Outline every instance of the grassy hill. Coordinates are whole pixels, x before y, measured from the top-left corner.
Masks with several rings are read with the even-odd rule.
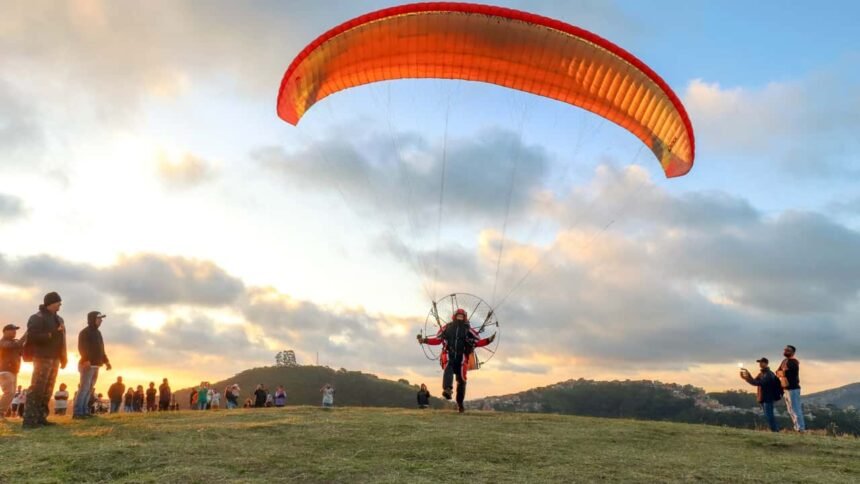
[[[335,404],[339,406],[367,406],[413,408],[417,407],[416,394],[418,388],[403,381],[394,381],[380,378],[375,375],[358,371],[336,370],[320,366],[298,366],[294,367],[263,367],[246,370],[230,378],[212,383],[221,393],[227,385],[235,383],[241,387],[241,402],[251,396],[258,384],[265,384],[271,393],[280,385],[286,388],[288,405],[319,405],[321,401],[320,387],[329,382],[336,388]],[[177,400],[183,409],[188,408],[190,389],[177,391]],[[433,399],[433,405],[439,407],[443,405],[441,401]]]
[[[851,407],[860,409],[860,383],[854,383],[848,385],[811,394],[804,397],[804,402],[820,405],[835,405],[841,408],[847,408]]]
[[[721,392],[708,394],[703,389],[688,385],[681,385],[644,380],[640,381],[598,381],[579,379],[536,388],[513,394],[481,398],[467,402],[468,408],[513,412],[544,413],[557,413],[583,416],[625,418],[708,424],[713,425],[755,429],[767,426],[753,394],[745,392]],[[842,433],[860,436],[860,415],[857,411],[823,407],[812,404],[809,399],[803,399],[807,428],[824,430],[836,434]],[[777,418],[782,428],[789,428],[790,422],[784,406],[784,401],[776,404]]]
[[[459,415],[450,411],[358,408],[338,408],[330,411],[309,407],[208,412],[179,412],[110,416],[83,422],[61,419],[56,427],[23,432],[18,422],[0,424],[0,447],[3,451],[0,482],[289,482],[587,482],[599,480],[633,482],[695,481],[716,482],[860,482],[860,443],[857,439],[757,432],[708,426],[553,415],[476,412]]]

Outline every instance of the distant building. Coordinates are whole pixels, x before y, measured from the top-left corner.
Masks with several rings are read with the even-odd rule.
[[[295,354],[293,350],[286,350],[277,353],[275,357],[276,366],[281,367],[294,367],[299,366],[297,362]]]

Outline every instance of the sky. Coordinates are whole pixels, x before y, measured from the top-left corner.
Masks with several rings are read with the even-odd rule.
[[[497,2],[572,23],[617,43],[654,68],[678,94],[689,113],[697,139],[696,165],[686,177],[666,180],[653,156],[634,136],[585,110],[491,85],[460,81],[404,80],[369,85],[335,94],[316,104],[295,128],[276,117],[275,106],[280,80],[293,57],[322,32],[344,21],[395,2],[11,1],[3,2],[0,24],[0,322],[24,324],[49,290],[62,294],[72,354],[88,310],[108,313],[102,329],[115,370],[101,375],[102,387],[119,375],[134,385],[169,377],[176,387],[226,378],[248,368],[272,364],[277,351],[294,349],[300,363],[359,370],[436,386],[442,372],[415,344],[433,298],[453,292],[476,293],[495,306],[503,337],[496,357],[470,379],[470,397],[508,393],[569,379],[646,379],[693,384],[710,390],[741,389],[737,362],[752,368],[762,355],[777,361],[785,344],[797,345],[805,392],[853,383],[860,372],[860,187],[860,36],[855,27],[858,3],[567,1]],[[77,376],[72,364],[59,377],[72,384]],[[439,206],[443,152],[446,188]]]

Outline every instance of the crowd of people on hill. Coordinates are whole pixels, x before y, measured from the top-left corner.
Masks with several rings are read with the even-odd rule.
[[[61,384],[58,391],[54,392],[58,371],[68,364],[65,321],[58,315],[63,301],[57,292],[46,293],[37,313],[29,318],[25,334],[17,339],[19,327],[13,324],[5,324],[0,342],[0,419],[22,417],[24,428],[37,428],[54,424],[48,420],[50,401],[53,397],[55,415],[66,415],[71,402],[73,419],[87,419],[100,413],[169,411],[180,409],[166,377],[158,387],[151,381],[146,389],[141,385],[126,387],[121,376],[109,388],[106,400],[95,390],[100,368],[113,369],[99,329],[107,315],[96,310],[87,314],[87,326],[78,334],[78,371],[81,379],[77,391],[70,397],[66,384]],[[784,398],[795,431],[805,432],[805,425],[800,393],[799,366],[794,345],[786,345],[783,354],[785,358],[775,373],[770,370],[768,358],[758,358],[760,372],[754,377],[745,369],[741,370],[741,378],[757,388],[757,399],[773,432],[779,431],[773,404]],[[189,407],[198,410],[220,409],[223,401],[226,409],[239,408],[242,394],[238,384],[227,385],[222,392],[207,382],[201,382],[200,386],[193,388],[189,397]],[[261,384],[240,405],[244,408],[284,407],[287,402],[287,391],[280,385],[273,392]],[[26,389],[16,383],[22,360],[34,363],[30,387]],[[334,406],[335,387],[327,384],[320,389],[323,408]],[[431,395],[423,383],[417,395],[418,408],[429,408]],[[451,398],[453,374],[446,368],[443,397]],[[458,390],[458,407],[462,410],[463,384]],[[431,339],[418,337],[423,344],[439,343]]]
[[[96,389],[100,369],[112,370],[100,329],[106,315],[96,310],[87,314],[87,326],[79,333],[77,341],[80,358],[77,364],[80,380],[77,390],[71,398],[66,384],[61,384],[58,391],[54,392],[58,372],[68,365],[65,322],[59,314],[63,300],[57,292],[46,293],[37,313],[29,318],[25,333],[18,339],[19,326],[8,324],[4,326],[0,346],[0,420],[17,417],[22,418],[24,428],[29,429],[53,425],[48,419],[51,399],[55,415],[66,415],[71,404],[73,419],[87,419],[101,413],[176,411],[180,407],[166,377],[156,389],[155,382],[150,382],[145,390],[142,385],[126,387],[121,376],[109,387],[106,400]],[[201,386],[193,388],[190,394],[189,407],[198,410],[220,409],[223,399],[226,409],[239,408],[241,395],[238,384],[228,385],[222,393],[207,382],[201,382]],[[241,406],[247,408],[284,407],[287,402],[286,388],[279,386],[272,393],[261,383]],[[34,363],[30,387],[26,389],[16,383],[22,360]],[[320,391],[322,395],[322,406],[328,408],[334,405],[334,387],[327,383]]]

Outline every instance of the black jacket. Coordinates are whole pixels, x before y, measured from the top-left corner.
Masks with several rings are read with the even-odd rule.
[[[8,372],[16,375],[19,371],[23,344],[22,346],[21,340],[1,338],[0,341],[0,372]]]
[[[257,407],[261,407],[265,406],[265,403],[267,398],[267,394],[265,390],[259,389],[261,390],[256,390],[254,394],[255,396],[255,406]]]
[[[479,339],[471,328],[468,322],[449,322],[443,329],[438,337],[444,340],[446,349],[450,356],[453,358],[466,354],[470,354],[474,351],[475,345]]]
[[[125,386],[123,383],[115,382],[109,388],[108,393],[109,399],[113,402],[121,402],[125,393]]]
[[[430,406],[430,398],[431,396],[428,390],[419,390],[417,394],[417,402],[419,406]]]
[[[159,387],[159,401],[164,402],[169,402],[171,398],[171,390],[168,384],[161,384]]]
[[[89,325],[79,333],[78,342],[78,350],[81,357],[80,363],[89,362],[90,366],[101,366],[109,363],[109,359],[105,353],[104,344],[102,335],[97,327],[93,325]]]
[[[744,379],[752,385],[757,386],[757,403],[762,403],[779,401],[782,397],[783,393],[780,382],[774,373],[769,368],[761,369],[759,374],[754,378],[748,376]]]
[[[64,323],[63,318],[56,314],[47,311],[43,305],[39,307],[39,312],[30,317],[27,327],[27,338],[24,351],[35,358],[58,359],[64,367],[67,362],[66,337],[64,332],[59,331],[58,327]]]
[[[782,361],[779,368],[778,367],[777,373],[782,375],[787,381],[787,386],[783,387],[787,390],[791,390],[800,389],[799,376],[799,361],[795,358],[787,358]]]

